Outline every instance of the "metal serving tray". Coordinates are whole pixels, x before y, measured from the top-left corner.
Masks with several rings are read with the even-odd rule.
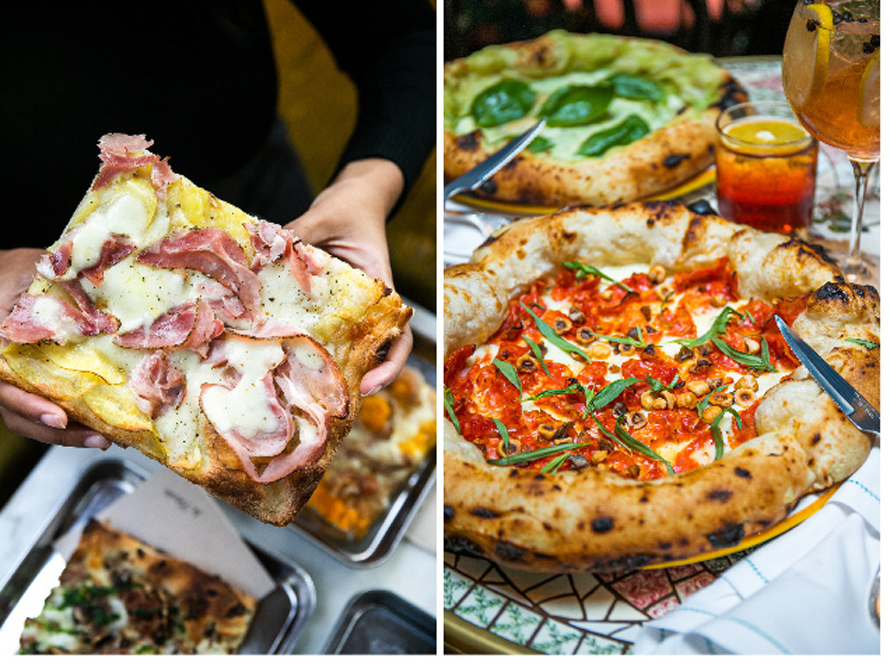
[[[16,653],[25,619],[38,615],[52,588],[56,586],[66,561],[52,547],[54,540],[74,526],[86,522],[120,497],[131,492],[147,477],[145,471],[121,460],[99,462],[88,468],[60,509],[9,576],[0,592],[0,654]],[[291,652],[299,635],[315,606],[315,590],[311,579],[302,569],[272,556],[254,543],[248,543],[277,585],[275,590],[258,602],[256,615],[239,653],[244,654],[286,654]]]
[[[348,565],[355,567],[370,567],[383,563],[396,548],[435,479],[436,451],[434,447],[391,499],[390,507],[368,530],[363,539],[350,539],[344,533],[309,510],[300,514],[290,527],[299,530]],[[430,331],[411,322],[416,341],[414,351],[406,363],[418,370],[430,386],[437,386],[435,362],[435,330]],[[434,354],[429,358],[425,357],[430,353]]]
[[[371,590],[355,596],[345,610],[332,634],[326,649],[327,654],[377,655],[386,654],[396,655],[405,654],[436,654],[436,622],[433,617],[396,595],[385,590]]]

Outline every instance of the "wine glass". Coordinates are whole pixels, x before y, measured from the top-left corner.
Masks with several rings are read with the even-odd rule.
[[[798,0],[788,30],[783,52],[783,81],[786,97],[802,124],[817,140],[844,150],[851,162],[855,179],[855,196],[848,254],[841,267],[848,281],[861,281],[869,276],[870,272],[860,253],[860,245],[865,197],[869,178],[880,157],[880,0]]]

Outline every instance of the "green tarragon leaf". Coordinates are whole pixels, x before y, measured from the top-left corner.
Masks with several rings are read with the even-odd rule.
[[[642,332],[639,326],[636,326],[638,337],[639,338],[614,336],[608,336],[596,333],[592,333],[597,337],[618,344],[626,344],[638,348],[644,348],[649,345],[642,340]]]
[[[725,449],[725,445],[720,424],[724,415],[730,412],[733,416],[739,429],[743,428],[741,418],[737,411],[731,408],[725,408],[714,420],[711,424],[710,428],[715,445],[715,459],[721,459],[724,454]]]
[[[614,284],[629,293],[638,293],[626,285],[610,277],[597,268],[577,261],[562,262],[564,266],[570,269],[576,270],[575,277],[579,280],[586,275],[592,275],[597,276],[604,280]]]
[[[750,367],[755,370],[763,371],[778,372],[777,368],[770,363],[768,346],[764,340],[761,346],[761,355],[754,355],[739,351],[733,348],[725,341],[715,337],[712,341],[717,348],[731,359],[739,363]]]
[[[492,362],[495,366],[520,393],[522,393],[522,385],[516,369],[513,365],[497,358],[493,358]]]
[[[509,450],[509,434],[505,424],[497,418],[492,418],[496,428],[504,444],[505,450]]]
[[[586,413],[603,408],[616,399],[628,388],[641,380],[634,377],[629,378],[616,380],[606,385],[589,398],[587,404]]]
[[[520,464],[540,459],[552,455],[574,450],[586,446],[590,446],[589,442],[584,443],[569,443],[559,444],[547,447],[506,456],[501,458],[487,460],[488,464],[500,466],[507,466],[513,464]]]
[[[674,475],[674,472],[670,464],[666,460],[644,443],[637,440],[633,437],[617,423],[615,433],[610,432],[596,416],[593,416],[595,423],[602,433],[610,439],[625,448],[639,453],[645,456],[663,463],[666,467],[669,475]]]
[[[573,450],[567,450],[563,454],[546,464],[541,470],[542,473],[548,473],[555,474],[570,455],[572,454]]]
[[[692,340],[680,339],[673,342],[690,349],[704,344],[714,339],[718,335],[724,334],[729,318],[734,315],[741,317],[740,313],[731,307],[726,306],[718,315],[708,330],[703,335],[696,339]]]
[[[857,338],[845,338],[844,341],[845,341],[861,345],[870,350],[871,350],[881,345],[875,342],[870,341]]]
[[[657,379],[648,375],[646,377],[646,381],[652,389],[654,391],[659,392],[665,390],[671,390],[676,387],[680,379],[680,374],[678,371],[668,385],[666,385]]]
[[[585,387],[577,383],[569,387],[565,388],[561,388],[549,389],[523,399],[522,401],[534,401],[545,397],[565,395],[574,393],[580,391]]]
[[[538,344],[525,335],[522,335],[523,340],[526,341],[535,357],[538,361],[545,372],[548,376],[552,376],[544,360],[541,348]]]
[[[454,411],[454,400],[452,392],[450,388],[445,388],[444,395],[444,403],[446,411],[453,425],[458,433],[459,435],[461,432],[460,424]]]
[[[539,317],[528,307],[524,303],[520,303],[525,310],[532,316],[540,333],[556,347],[570,354],[577,353],[589,364],[591,358],[580,348],[558,335],[553,328]]]
[[[723,390],[727,388],[727,385],[724,384],[710,391],[696,406],[699,417],[702,417],[704,411],[709,405],[709,401],[712,395]]]

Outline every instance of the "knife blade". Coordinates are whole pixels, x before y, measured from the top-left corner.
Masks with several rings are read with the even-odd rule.
[[[457,193],[474,190],[482,184],[508,163],[531,142],[544,126],[546,120],[541,120],[530,129],[509,142],[505,146],[463,175],[450,182],[444,189],[444,199],[445,203]]]
[[[876,434],[880,433],[880,413],[813,349],[788,327],[779,316],[774,316],[775,320],[780,331],[797,358],[809,371],[811,375],[853,424],[862,431]]]

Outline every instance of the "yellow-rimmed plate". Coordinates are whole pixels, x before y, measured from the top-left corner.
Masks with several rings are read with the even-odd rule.
[[[461,194],[453,197],[453,201],[481,210],[528,216],[550,214],[558,211],[561,207],[507,202],[472,194]],[[666,200],[680,198],[707,187],[713,184],[715,180],[715,170],[713,166],[708,168],[681,184],[669,190],[648,197],[644,200]]]

